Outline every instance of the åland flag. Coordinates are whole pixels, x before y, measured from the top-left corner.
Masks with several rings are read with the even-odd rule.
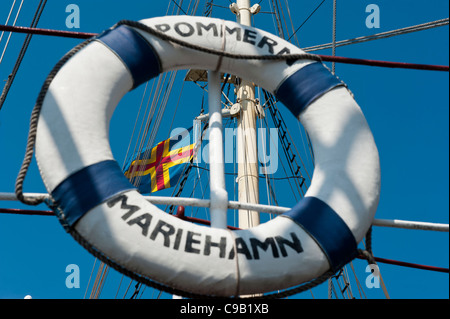
[[[181,134],[170,138],[159,143],[151,149],[146,149],[136,156],[133,157],[124,170],[124,174],[138,189],[140,193],[149,193],[168,188],[174,186],[178,181],[185,168],[185,164],[190,162],[192,158],[195,144],[189,144],[189,136],[188,132],[191,130],[185,130],[185,135]]]

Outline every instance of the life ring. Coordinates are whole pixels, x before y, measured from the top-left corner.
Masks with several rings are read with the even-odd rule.
[[[370,227],[378,204],[380,187],[380,172],[378,152],[371,132],[361,110],[343,83],[319,62],[305,59],[296,61],[267,61],[239,59],[202,52],[164,40],[140,29],[122,25],[104,32],[69,59],[59,70],[48,87],[39,118],[36,141],[36,158],[43,181],[54,203],[55,210],[69,229],[73,230],[92,248],[121,269],[181,291],[202,295],[225,296],[260,293],[288,288],[316,278],[329,270],[337,271],[356,256],[357,246]],[[309,134],[315,155],[315,169],[311,184],[304,198],[287,213],[254,228],[232,231],[201,226],[186,222],[164,212],[145,200],[125,178],[110,149],[108,135],[109,121],[118,102],[128,91],[165,71],[189,68],[218,70],[250,80],[276,95],[302,123]],[[301,49],[269,33],[233,22],[203,17],[171,16],[141,20],[142,24],[178,39],[203,47],[232,54],[268,55],[304,53]]]

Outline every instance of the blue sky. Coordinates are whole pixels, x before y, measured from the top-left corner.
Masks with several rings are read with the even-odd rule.
[[[336,73],[349,87],[363,111],[372,130],[380,153],[382,176],[381,198],[376,218],[449,223],[449,92],[449,77],[447,72],[407,70],[336,64]],[[83,298],[95,259],[66,234],[55,217],[25,216],[0,214],[0,298],[22,298],[28,294],[36,298]],[[80,40],[41,36],[34,36],[4,105],[0,112],[0,192],[13,192],[15,180],[23,158],[30,114],[41,86],[49,71],[62,55],[80,42]],[[420,1],[416,0],[368,0],[338,1],[337,28],[337,41],[419,24],[448,17],[449,5],[447,0]],[[122,19],[136,20],[173,13],[174,5],[171,1],[107,0],[49,0],[37,27],[66,30],[67,5],[76,3],[80,9],[80,28],[75,31],[98,33]],[[445,65],[449,64],[448,26],[371,42],[337,48],[335,55],[358,58],[403,62]],[[373,227],[373,248],[375,256],[415,263],[448,268],[448,233]],[[449,298],[448,274],[381,264],[380,270],[391,298]],[[111,124],[111,146],[119,164],[124,161],[138,107],[144,93],[144,85],[126,95],[119,105]],[[185,73],[179,72],[173,96],[169,102],[170,107],[180,104],[172,127],[191,127],[190,119],[198,114],[204,92],[192,83],[181,84]],[[297,33],[301,48],[332,41],[332,0],[327,0]],[[11,72],[25,36],[21,34],[13,34],[0,67],[0,78],[3,83]],[[290,11],[295,29],[301,24],[321,1],[291,1]],[[272,16],[269,1],[263,0],[261,13],[255,16],[253,25],[276,34]],[[45,192],[34,161],[24,184],[26,192]],[[122,276],[111,269],[101,298],[115,298]],[[29,26],[39,0],[25,1],[17,22],[18,26]],[[69,289],[65,286],[66,267],[71,264],[79,265],[81,287]],[[380,29],[366,28],[366,6],[372,3],[380,7]],[[291,115],[283,108],[288,126],[301,149],[298,127]],[[13,1],[1,0],[0,5],[0,24],[4,24]],[[228,9],[216,6],[213,10],[213,16],[231,20],[236,18]],[[359,279],[364,286],[366,261],[355,260],[354,265]],[[292,197],[285,194],[281,185],[277,190],[281,206],[293,206]],[[385,298],[381,289],[365,289],[365,293],[371,298]],[[28,208],[20,203],[2,201],[0,208]],[[315,297],[326,298],[326,284],[312,290]],[[123,297],[130,281],[124,277],[118,296]],[[162,128],[155,140],[159,141],[167,137],[168,131]],[[162,123],[171,123],[173,112],[167,111]],[[215,0],[216,5],[229,6],[229,0]],[[148,288],[142,297],[151,299],[153,292]],[[203,14],[204,0],[200,2],[197,14]],[[1,52],[6,42],[7,32],[0,43]],[[331,55],[331,50],[322,50],[315,53]],[[297,298],[311,298],[311,293],[307,292]],[[37,209],[47,209],[44,204]],[[188,9],[186,0],[183,9]]]

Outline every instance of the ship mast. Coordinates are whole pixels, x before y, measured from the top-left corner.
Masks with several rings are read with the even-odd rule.
[[[237,179],[238,187],[238,198],[239,202],[254,203],[259,203],[258,166],[256,124],[256,112],[255,87],[252,82],[242,79],[237,87],[237,102],[240,106],[240,113],[238,117],[237,143],[238,155],[238,175]],[[250,6],[250,0],[237,0],[237,2],[230,5],[231,11],[236,14],[238,23],[247,26],[251,26],[251,16],[259,11],[259,5]],[[244,229],[252,227],[260,223],[259,212],[250,210],[239,209],[239,227]]]

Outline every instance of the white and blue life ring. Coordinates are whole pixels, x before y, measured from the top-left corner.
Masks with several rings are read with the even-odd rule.
[[[314,279],[330,270],[337,271],[357,255],[357,246],[371,226],[378,203],[380,190],[380,172],[378,152],[371,132],[361,110],[343,83],[319,62],[305,59],[292,62],[236,59],[198,51],[160,38],[137,28],[121,25],[105,32],[92,41],[67,61],[52,80],[43,102],[38,124],[36,143],[36,157],[43,181],[56,206],[60,218],[88,244],[120,268],[178,290],[201,295],[230,296],[268,292],[288,288]],[[146,201],[127,180],[112,154],[109,143],[109,123],[114,109],[127,92],[161,73],[177,69],[215,69],[247,79],[273,93],[302,123],[310,136],[315,156],[315,170],[307,195],[288,212],[268,222],[251,229],[232,231],[195,225],[168,214]],[[142,24],[178,39],[203,47],[234,54],[266,55],[304,53],[301,49],[269,33],[233,22],[203,17],[171,16],[141,20]]]

